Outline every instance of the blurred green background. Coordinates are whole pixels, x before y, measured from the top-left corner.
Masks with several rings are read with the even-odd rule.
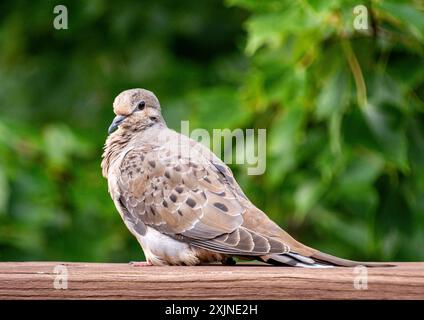
[[[191,128],[267,128],[267,170],[263,176],[248,176],[244,167],[232,166],[238,180],[252,201],[298,239],[321,250],[352,259],[373,260],[424,260],[424,5],[422,1],[367,1],[369,30],[358,31],[353,28],[353,8],[362,2],[339,0],[326,1],[304,0],[232,0],[224,2],[211,0],[107,1],[18,1],[0,2],[0,260],[130,261],[142,259],[142,253],[136,241],[125,228],[108,195],[106,180],[101,177],[100,161],[107,128],[113,118],[112,100],[121,90],[136,87],[148,88],[158,95],[169,126],[180,130],[180,121],[190,119]],[[55,30],[53,9],[56,4],[67,5],[69,17],[69,30]]]

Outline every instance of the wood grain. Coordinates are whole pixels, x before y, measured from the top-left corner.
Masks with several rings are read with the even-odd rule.
[[[214,265],[191,267],[136,267],[123,264],[45,262],[0,262],[0,299],[241,299],[245,300],[258,299],[424,299],[424,263],[400,263],[397,267],[379,268],[368,268],[368,289],[358,291],[354,286],[354,280],[357,275],[352,268],[307,269],[258,265],[246,265],[228,266]],[[53,270],[58,265],[66,266],[68,273],[68,289],[55,289],[53,285],[56,274]]]

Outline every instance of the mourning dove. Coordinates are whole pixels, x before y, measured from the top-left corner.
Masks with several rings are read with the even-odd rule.
[[[150,265],[194,265],[211,262],[234,263],[233,257],[261,261],[272,264],[306,267],[355,266],[361,263],[335,257],[301,244],[284,231],[263,212],[250,202],[236,181],[229,167],[207,148],[201,144],[168,128],[161,114],[160,103],[153,93],[144,89],[131,89],[120,93],[115,99],[113,105],[115,117],[109,129],[109,135],[106,141],[102,164],[103,175],[108,179],[108,188],[115,205],[128,229],[138,240]]]

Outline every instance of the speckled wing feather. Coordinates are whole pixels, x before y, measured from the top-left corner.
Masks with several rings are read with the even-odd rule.
[[[178,142],[169,141],[163,145],[140,148],[134,148],[126,154],[121,164],[118,182],[120,197],[119,201],[123,207],[124,219],[129,219],[134,226],[142,223],[170,236],[198,247],[232,255],[262,255],[272,253],[284,253],[290,250],[283,242],[255,231],[243,225],[244,221],[243,216],[248,209],[248,201],[234,180],[230,171],[220,160],[207,151],[201,147],[196,148],[195,142],[178,135]],[[176,144],[180,144],[178,148],[174,148]]]

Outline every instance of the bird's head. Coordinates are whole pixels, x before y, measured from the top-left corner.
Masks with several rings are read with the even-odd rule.
[[[113,109],[116,116],[109,128],[108,133],[111,134],[120,127],[137,130],[139,128],[146,128],[158,122],[163,122],[159,100],[157,98],[151,91],[137,88],[138,89],[131,89],[121,92],[115,99],[113,103]]]

